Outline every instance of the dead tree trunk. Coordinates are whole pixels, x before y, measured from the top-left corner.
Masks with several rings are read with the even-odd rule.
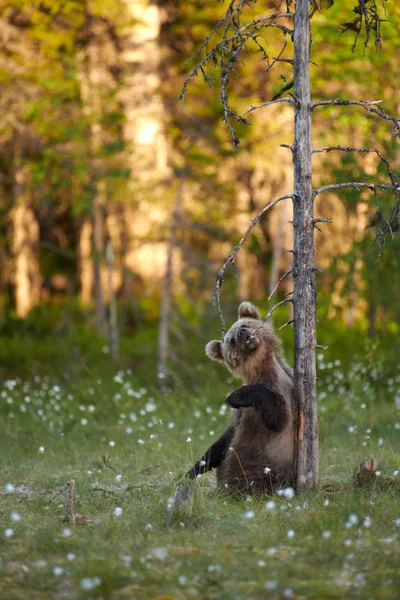
[[[294,249],[293,268],[294,290],[293,300],[294,308],[294,372],[295,392],[298,414],[295,459],[297,484],[299,489],[318,483],[318,425],[316,391],[316,368],[315,359],[316,337],[316,307],[314,229],[314,200],[312,186],[312,177],[311,116],[309,66],[310,54],[310,33],[309,0],[297,0],[294,25],[294,97],[295,101],[293,157],[294,169],[294,193],[293,197],[294,215]]]
[[[165,383],[167,375],[167,362],[169,350],[169,343],[168,339],[169,329],[169,317],[171,302],[171,292],[173,273],[173,252],[176,244],[177,230],[183,196],[183,183],[181,180],[178,186],[175,205],[172,217],[171,230],[167,250],[166,269],[163,282],[160,316],[160,321],[158,345],[157,378],[159,384],[161,388],[165,387]]]

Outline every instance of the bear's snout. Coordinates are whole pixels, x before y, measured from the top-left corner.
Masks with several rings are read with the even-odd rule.
[[[239,330],[237,335],[238,341],[242,342],[246,342],[249,336],[249,332],[245,327],[241,327]]]

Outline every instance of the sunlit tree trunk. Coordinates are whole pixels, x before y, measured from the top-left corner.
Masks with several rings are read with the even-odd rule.
[[[293,154],[294,172],[294,194],[293,198],[294,218],[294,251],[293,268],[294,290],[294,372],[295,394],[298,410],[295,465],[298,489],[317,484],[319,479],[318,458],[318,418],[317,413],[315,352],[316,346],[316,306],[314,230],[314,201],[312,187],[312,174],[311,119],[309,66],[310,54],[310,35],[309,0],[297,0],[294,27],[294,91],[295,105]]]
[[[92,246],[93,247],[92,239],[93,233],[92,221],[85,216],[81,224],[79,234],[78,249],[79,271],[80,293],[80,301],[83,306],[92,304],[93,294],[94,276]]]
[[[20,318],[25,318],[29,312],[40,300],[41,280],[39,257],[39,226],[31,206],[27,188],[30,175],[28,167],[17,165],[14,171],[13,208],[11,213],[12,229],[13,279],[15,295],[15,306],[17,314]]]

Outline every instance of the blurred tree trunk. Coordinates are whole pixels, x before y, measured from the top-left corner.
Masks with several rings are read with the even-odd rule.
[[[87,306],[92,303],[93,295],[94,278],[92,241],[93,229],[91,220],[85,216],[81,223],[79,232],[78,243],[79,276],[80,288],[80,301],[82,305]]]
[[[312,187],[312,171],[311,120],[309,63],[310,59],[310,33],[309,0],[297,0],[294,23],[294,94],[295,102],[293,160],[294,166],[294,191],[293,200],[294,220],[294,247],[293,268],[294,290],[293,300],[294,306],[294,390],[298,410],[295,460],[297,485],[299,489],[318,484],[319,479],[318,456],[318,419],[317,412],[315,352],[316,348],[316,297],[315,274],[314,219],[314,201]]]
[[[110,238],[107,242],[106,250],[107,260],[108,280],[109,296],[109,307],[110,329],[110,337],[111,353],[114,365],[118,367],[119,361],[119,336],[118,327],[117,310],[116,299],[114,289],[113,276],[114,256],[112,240]]]
[[[31,206],[27,186],[29,182],[30,174],[28,166],[21,166],[17,157],[14,170],[13,207],[11,212],[12,232],[12,249],[14,270],[13,275],[13,280],[15,295],[15,306],[17,314],[20,318],[25,318],[29,312],[40,301],[41,279],[39,256],[39,243],[40,237],[39,226]]]
[[[269,295],[274,290],[278,282],[279,278],[280,265],[284,238],[284,229],[287,216],[287,204],[282,202],[279,208],[279,218],[277,231],[276,231],[273,243],[273,250],[269,283]]]
[[[170,235],[167,248],[167,253],[165,274],[163,280],[160,316],[158,348],[157,375],[157,379],[161,389],[165,389],[167,373],[167,364],[169,353],[169,342],[168,338],[169,330],[169,321],[171,302],[173,274],[173,255],[176,244],[177,236],[177,232],[180,216],[183,197],[184,185],[182,180],[180,180],[178,186],[175,205],[173,210]]]
[[[81,73],[81,90],[82,98],[86,106],[86,113],[89,118],[91,161],[91,182],[94,188],[91,206],[93,272],[93,283],[96,329],[100,335],[106,336],[108,332],[107,315],[104,298],[103,283],[107,277],[107,269],[105,259],[105,228],[107,209],[107,199],[105,182],[101,180],[102,174],[99,153],[103,143],[103,131],[101,119],[105,112],[102,102],[102,91],[109,83],[110,77],[107,71],[107,63],[102,52],[102,47],[105,23],[91,14],[89,2],[88,7],[87,22],[88,42],[83,51]],[[81,289],[81,296],[87,299],[89,290],[89,280],[86,280],[86,290]]]

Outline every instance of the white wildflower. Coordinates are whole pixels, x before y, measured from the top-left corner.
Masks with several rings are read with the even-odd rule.
[[[164,560],[166,559],[168,555],[168,551],[166,548],[160,547],[159,548],[155,548],[152,552],[153,557],[158,559],[159,560]]]
[[[20,522],[22,519],[21,515],[18,513],[14,511],[11,514],[11,521],[16,522]]]
[[[121,516],[123,512],[123,511],[122,507],[117,506],[114,510],[114,515],[117,517]]]

